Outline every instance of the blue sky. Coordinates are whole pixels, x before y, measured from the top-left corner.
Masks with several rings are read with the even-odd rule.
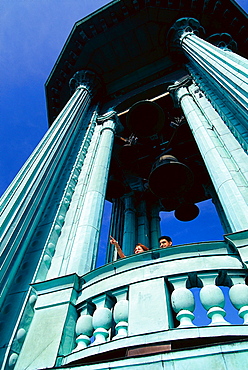
[[[2,194],[36,146],[48,128],[47,120],[44,84],[71,30],[75,22],[109,2],[102,0],[1,0],[0,5],[0,98],[0,195]],[[214,208],[210,201],[200,204],[201,211],[197,219],[188,223],[176,221],[172,213],[161,213],[161,219],[162,233],[173,236],[174,244],[180,244],[208,240],[219,240],[223,238],[223,232]],[[248,12],[248,0],[240,0],[236,2]],[[108,226],[109,212],[107,211],[104,220],[104,229]],[[104,233],[103,239],[107,237]]]

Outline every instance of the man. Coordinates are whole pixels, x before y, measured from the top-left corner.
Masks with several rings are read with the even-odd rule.
[[[172,245],[172,239],[168,236],[161,236],[159,239],[160,248],[166,248]]]

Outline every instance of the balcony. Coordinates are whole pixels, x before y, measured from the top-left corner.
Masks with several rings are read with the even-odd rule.
[[[207,242],[175,246],[165,249],[159,249],[125,258],[101,267],[81,277],[78,297],[76,301],[78,316],[75,335],[75,347],[71,353],[60,358],[60,364],[64,366],[85,364],[129,358],[168,352],[175,355],[175,351],[200,349],[204,351],[206,346],[216,346],[234,343],[247,347],[243,342],[248,338],[248,287],[245,283],[247,272],[242,262],[238,251],[227,241]],[[225,314],[230,310],[230,319]]]

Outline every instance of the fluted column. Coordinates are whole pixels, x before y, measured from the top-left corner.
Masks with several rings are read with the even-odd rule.
[[[138,207],[137,220],[137,241],[145,245],[149,248],[150,246],[150,242],[149,235],[150,233],[148,220],[147,213],[147,204],[145,200],[143,200],[139,203]]]
[[[159,247],[158,238],[161,236],[160,219],[159,213],[160,209],[159,205],[155,203],[155,204],[152,205],[150,211],[150,233],[151,243],[150,247],[151,249],[155,249]]]
[[[105,196],[109,169],[116,123],[116,116],[114,112],[110,112],[101,117],[98,118],[98,122],[102,124],[101,129],[101,135],[94,162],[92,167],[87,190],[76,233],[68,264],[67,273],[77,272],[80,276],[95,267],[102,217],[103,213]]]
[[[53,198],[56,205],[57,201],[54,189],[58,186],[58,182],[64,167],[68,164],[68,159],[79,133],[86,129],[88,123],[82,120],[88,112],[93,97],[100,85],[99,79],[94,73],[86,71],[80,71],[81,80],[77,85],[74,93],[51,127],[20,171],[1,199],[1,209],[0,213],[1,221],[1,230],[0,238],[2,251],[6,250],[1,261],[1,283],[4,289],[2,300],[7,293],[21,261],[35,235],[36,230],[50,202],[51,205]],[[51,233],[59,227],[61,229],[63,221],[58,223],[58,218],[52,225]],[[46,241],[40,237],[39,240],[39,245],[42,250]],[[50,254],[44,257],[44,263],[50,265]],[[64,206],[60,215],[63,218],[69,207]],[[32,279],[33,269],[30,273],[30,281]],[[49,222],[42,221],[43,223],[42,227]]]
[[[123,243],[123,251],[125,255],[129,255],[132,254],[135,246],[136,238],[136,216],[135,212],[133,194],[129,194],[124,196],[124,222]]]
[[[247,156],[239,143],[234,137],[218,114],[211,105],[197,85],[193,84],[189,81],[176,84],[170,88],[175,94],[182,108],[188,123],[193,134],[206,166],[226,216],[232,232],[247,229],[248,225],[248,194],[247,190],[248,186]]]
[[[112,236],[122,245],[123,234],[124,214],[124,205],[122,199],[116,199],[113,201],[112,208],[111,216],[110,229],[110,233],[108,233]],[[107,248],[106,259],[106,263],[110,262],[117,259],[117,251],[113,244],[109,244]]]
[[[237,138],[245,149],[248,150],[248,134],[247,130],[248,126],[248,60],[231,51],[231,49],[236,50],[236,43],[229,34],[216,34],[208,38],[209,42],[203,39],[205,31],[201,26],[198,20],[191,18],[181,18],[175,22],[169,31],[167,40],[169,48],[174,52],[186,55],[190,63],[186,65],[190,74],[197,82],[202,89],[207,91],[208,97],[221,116],[225,117],[226,124],[231,128]]]

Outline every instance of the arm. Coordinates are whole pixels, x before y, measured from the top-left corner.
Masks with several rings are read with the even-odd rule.
[[[116,249],[119,256],[119,257],[123,258],[126,257],[123,252],[117,241],[111,236],[110,237],[110,243],[114,245]]]

